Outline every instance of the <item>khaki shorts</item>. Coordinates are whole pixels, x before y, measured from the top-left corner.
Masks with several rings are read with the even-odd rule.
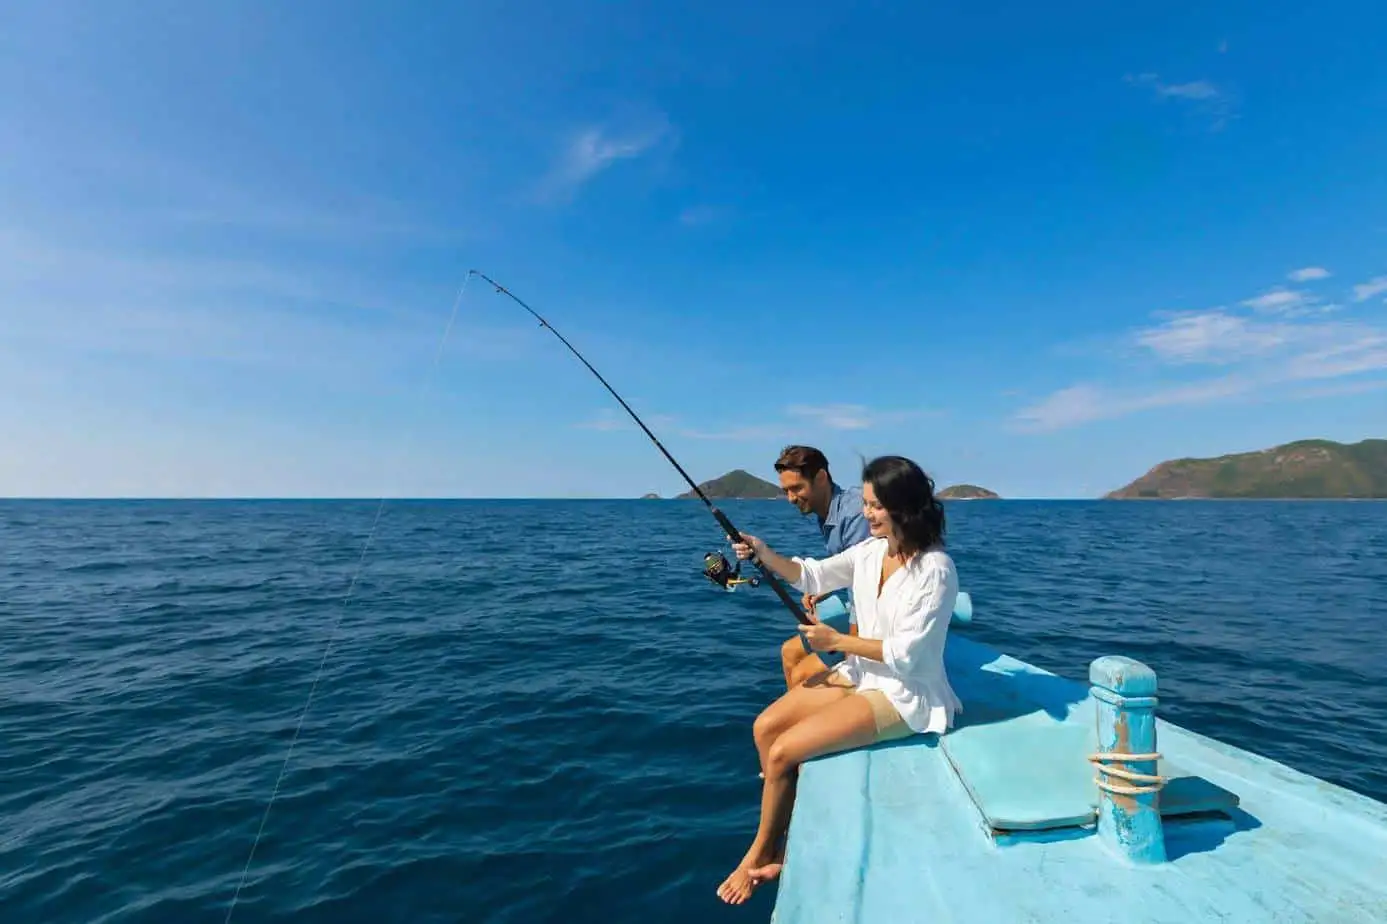
[[[882,691],[874,689],[857,693],[867,700],[872,709],[876,727],[876,737],[877,742],[902,738],[910,735],[914,732],[899,714],[895,707]]]
[[[826,682],[832,685],[853,690],[855,695],[863,697],[869,705],[874,717],[876,730],[875,741],[878,742],[906,737],[914,733],[898,712],[896,708],[882,691],[874,689],[859,692],[840,672],[832,671],[826,676]]]

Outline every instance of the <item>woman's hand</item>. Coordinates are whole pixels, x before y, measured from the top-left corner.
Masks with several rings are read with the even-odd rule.
[[[755,557],[758,565],[771,571],[792,584],[796,584],[802,578],[802,568],[797,561],[783,557],[770,548],[763,540],[745,533],[741,533],[741,541],[731,543],[737,559],[744,560]]]
[[[768,547],[764,541],[742,531],[741,535],[744,542],[733,542],[732,547],[738,559],[745,560],[754,556],[759,559],[765,559]]]
[[[826,623],[816,622],[811,625],[799,625],[799,630],[806,638],[811,648],[816,651],[829,651],[837,649],[842,641],[844,635]]]

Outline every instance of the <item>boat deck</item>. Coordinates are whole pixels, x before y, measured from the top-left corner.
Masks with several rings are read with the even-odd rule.
[[[966,706],[955,730],[943,738],[922,736],[810,761],[802,769],[773,924],[898,924],[960,922],[1056,922],[1141,924],[1205,922],[1387,922],[1387,806],[1269,760],[1161,721],[1155,722],[1162,774],[1180,778],[1167,784],[1161,810],[1194,814],[1164,818],[1165,862],[1139,863],[1094,829],[1093,814],[1099,795],[1087,755],[1095,746],[1095,707],[1089,685],[1060,678],[954,633],[945,653],[952,682]]]

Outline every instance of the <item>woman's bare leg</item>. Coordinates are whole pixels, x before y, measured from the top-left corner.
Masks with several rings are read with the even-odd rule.
[[[876,736],[876,721],[870,702],[843,690],[843,695],[805,716],[775,737],[763,758],[764,780],[760,824],[752,844],[739,866],[718,888],[718,895],[728,904],[744,903],[756,886],[779,873],[778,845],[788,830],[800,764],[815,757],[873,743]],[[827,697],[830,689],[842,688],[816,688]],[[798,687],[795,691],[817,689],[812,687]]]
[[[822,670],[788,691],[763,710],[754,722],[753,733],[763,774],[769,749],[778,736],[806,717],[852,693],[853,687],[839,675],[826,670]]]

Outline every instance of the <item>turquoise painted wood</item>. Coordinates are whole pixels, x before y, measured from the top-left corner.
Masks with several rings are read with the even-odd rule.
[[[1095,783],[1098,790],[1098,833],[1108,846],[1135,863],[1161,863],[1166,861],[1163,822],[1159,811],[1160,779],[1156,774],[1157,764],[1156,732],[1157,678],[1148,666],[1128,658],[1109,656],[1096,659],[1090,666],[1090,682],[1095,703],[1098,742]]]
[[[1090,683],[1058,677],[954,632],[946,645],[946,668],[966,708],[957,729],[942,737],[923,736],[815,759],[801,769],[786,858],[773,913],[775,924],[846,924],[1032,921],[1083,924],[1190,924],[1205,921],[1339,922],[1349,924],[1387,921],[1387,806],[1246,751],[1153,718],[1162,756],[1157,773],[1170,778],[1158,795],[1166,863],[1131,863],[1096,830],[1100,804],[1090,755],[1099,748],[1098,699]],[[1033,827],[991,827],[979,800],[1002,822],[1045,821]],[[757,779],[748,780],[748,836],[754,826]],[[1146,695],[1109,677],[1129,701]],[[1060,799],[1047,779],[1055,779],[1071,795]]]
[[[1098,751],[1095,710],[1082,704],[1061,721],[1034,705],[1017,708],[1024,700],[1013,691],[1002,710],[987,712],[971,706],[954,731],[940,740],[940,747],[992,836],[1096,824],[1100,790],[1094,784],[1095,771],[1087,756]],[[1156,773],[1168,780],[1161,792],[1159,808],[1163,818],[1230,810],[1238,806],[1238,794],[1194,775],[1176,763],[1161,758]]]
[[[971,624],[973,617],[973,606],[970,593],[960,590],[957,594],[955,606],[951,616],[951,627],[961,626]]]

